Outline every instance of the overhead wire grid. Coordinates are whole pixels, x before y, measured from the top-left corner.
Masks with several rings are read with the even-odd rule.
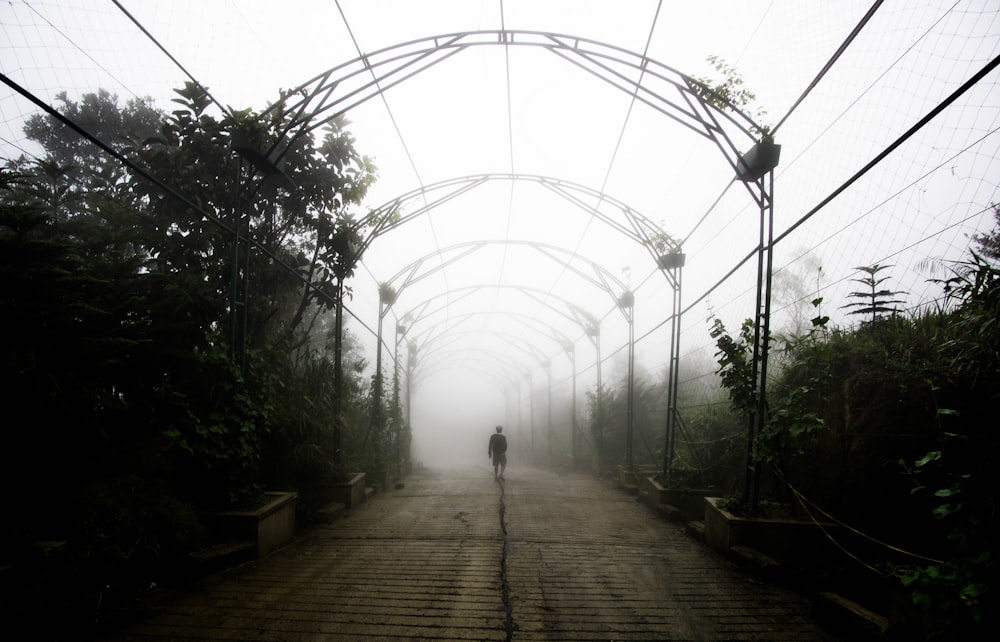
[[[916,12],[893,6],[884,7],[788,120],[782,120],[779,142],[790,139],[777,172],[777,232],[796,226],[776,247],[778,271],[806,291],[779,292],[776,314],[781,323],[793,324],[812,297],[823,295],[827,312],[842,302],[854,267],[841,262],[840,256],[863,256],[865,264],[892,263],[896,288],[910,292],[913,307],[936,297],[927,279],[934,264],[940,270],[967,248],[970,232],[988,227],[997,195],[998,126],[997,73],[986,66],[998,55],[1000,24],[997,10],[966,2],[954,2],[934,12]],[[14,20],[4,20],[4,74],[12,80],[31,78],[26,90],[58,110],[53,96],[64,89],[72,96],[104,86],[135,99],[146,92],[133,89],[137,71],[121,61],[138,59],[146,73],[162,74],[165,57],[194,81],[201,81],[185,68],[185,52],[172,52],[134,22],[132,29],[113,6],[57,7],[54,3],[30,2],[6,10]],[[705,226],[695,229],[688,242],[690,271],[704,264],[710,247],[732,243],[726,231],[747,215],[747,203],[727,189],[720,194]],[[689,381],[710,379],[714,368],[704,355],[712,351],[703,322],[705,307],[690,308],[681,336]],[[715,312],[733,322],[747,315],[751,274],[741,269],[703,299]],[[18,131],[21,122],[39,108],[12,90],[0,99],[5,128],[1,139],[7,155],[36,153]],[[642,309],[648,325],[636,336],[644,371],[655,374],[663,368],[665,350],[662,311],[653,303]],[[982,69],[984,76],[881,159],[878,155]],[[780,17],[787,30],[803,26],[812,18],[802,11],[769,8],[756,34]],[[649,272],[636,289],[640,303],[665,300],[665,285]],[[812,211],[867,163],[878,158],[873,169],[816,210]],[[748,61],[759,55],[761,43],[749,41],[743,50]],[[134,55],[142,40],[161,54]],[[708,286],[686,292],[688,302],[701,299]],[[623,344],[608,348],[602,359],[612,363]],[[874,134],[868,125],[875,118],[886,124]],[[793,197],[784,185],[807,186]],[[873,69],[869,60],[889,60],[888,64]],[[167,99],[170,88],[165,85],[156,98]],[[514,172],[514,149],[510,141],[509,163]],[[862,91],[853,90],[865,78]]]

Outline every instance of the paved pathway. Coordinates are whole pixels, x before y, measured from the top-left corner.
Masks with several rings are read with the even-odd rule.
[[[309,640],[527,640],[773,640],[805,642],[831,640],[809,616],[809,605],[791,592],[749,580],[728,562],[609,483],[585,474],[558,474],[512,466],[503,485],[492,480],[492,469],[415,473],[401,489],[378,495],[337,523],[312,528],[291,545],[251,565],[211,578],[196,590],[159,605],[147,619],[111,640],[258,640],[294,642]]]

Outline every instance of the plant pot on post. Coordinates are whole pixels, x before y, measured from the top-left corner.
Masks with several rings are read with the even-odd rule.
[[[671,251],[658,257],[657,260],[659,267],[669,270],[678,269],[684,267],[685,261],[685,253],[678,251]]]
[[[752,182],[758,180],[778,165],[781,146],[769,140],[762,140],[754,145],[749,151],[739,157],[736,164],[736,174],[738,179],[744,182]]]

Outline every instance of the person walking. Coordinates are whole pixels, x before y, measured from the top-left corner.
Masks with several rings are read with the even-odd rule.
[[[507,462],[506,458],[507,444],[506,437],[502,434],[503,426],[497,425],[495,429],[497,431],[489,438],[488,452],[488,456],[492,458],[495,480],[504,481],[503,475]]]

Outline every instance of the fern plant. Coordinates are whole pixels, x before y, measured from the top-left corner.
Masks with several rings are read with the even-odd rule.
[[[867,322],[874,323],[881,318],[898,314],[900,310],[897,306],[905,302],[901,299],[894,298],[906,292],[885,289],[881,286],[890,278],[886,276],[879,276],[880,272],[893,266],[876,264],[871,266],[862,266],[854,268],[866,275],[859,278],[851,279],[851,281],[864,285],[866,289],[849,293],[848,297],[855,300],[842,306],[841,309],[848,309],[850,315],[861,315],[868,317]]]

